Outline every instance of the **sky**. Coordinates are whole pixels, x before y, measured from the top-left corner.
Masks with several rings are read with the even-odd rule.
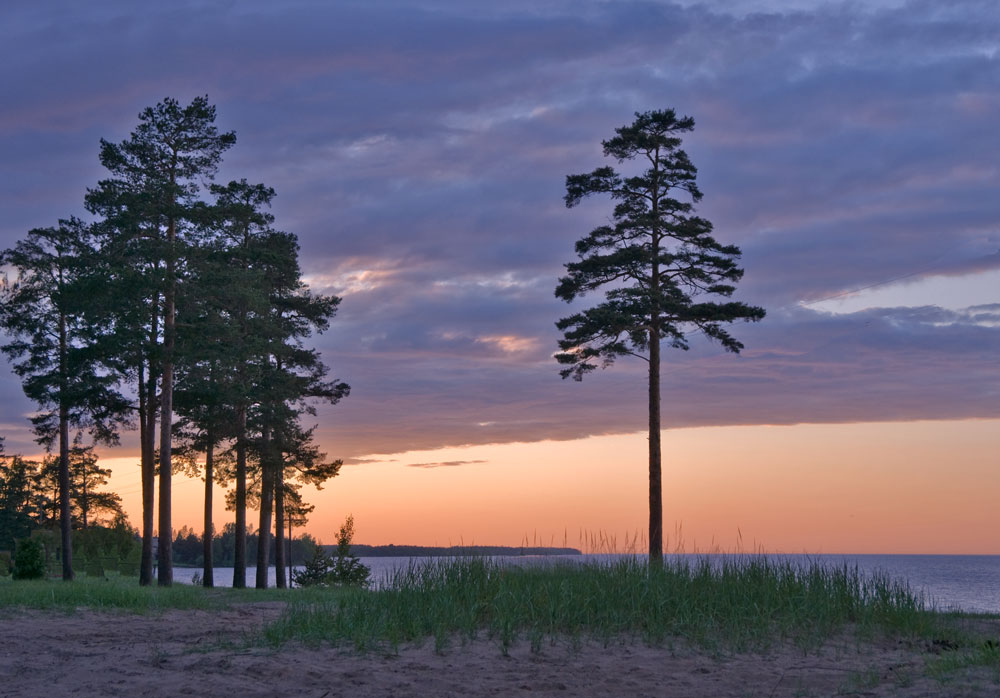
[[[124,140],[143,109],[170,95],[184,102],[205,93],[218,110],[217,125],[238,134],[216,181],[244,178],[274,186],[276,227],[298,234],[306,279],[313,290],[344,298],[329,331],[313,340],[334,375],[353,386],[350,398],[317,414],[317,436],[329,456],[346,460],[340,477],[306,498],[318,505],[309,530],[329,541],[343,517],[353,511],[362,543],[520,543],[525,539],[577,545],[595,532],[623,547],[645,528],[645,364],[624,360],[577,383],[558,376],[555,321],[600,299],[596,295],[568,307],[553,294],[576,240],[610,217],[610,202],[595,197],[570,210],[564,206],[565,176],[605,165],[600,143],[641,110],[671,108],[696,120],[683,145],[699,170],[700,214],[713,222],[718,240],[740,245],[745,274],[735,298],[768,309],[764,322],[732,328],[746,348],[738,357],[697,339],[689,352],[669,350],[663,360],[665,526],[674,543],[690,548],[750,546],[793,552],[999,552],[1000,492],[1000,263],[1000,12],[992,0],[857,2],[568,1],[484,3],[448,1],[175,3],[142,9],[130,2],[13,2],[0,8],[0,246],[10,247],[30,229],[83,211],[83,196],[104,174],[97,159],[99,139]],[[33,410],[8,368],[0,369],[0,428],[9,452],[36,452],[25,415]],[[138,521],[137,436],[125,432],[122,448],[104,452],[133,521]],[[174,524],[199,521],[200,482],[179,482]]]

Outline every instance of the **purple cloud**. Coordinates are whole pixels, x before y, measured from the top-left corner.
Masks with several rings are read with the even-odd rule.
[[[748,349],[738,358],[698,344],[690,353],[667,352],[664,379],[664,425],[997,417],[996,360],[1000,334],[991,298],[965,312],[935,308],[880,308],[841,316],[796,305],[895,279],[1000,270],[1000,200],[997,195],[1000,18],[989,3],[912,1],[879,4],[767,2],[506,3],[485,9],[456,2],[174,4],[139,10],[123,0],[90,7],[13,2],[0,26],[0,86],[6,99],[0,123],[0,246],[9,246],[31,228],[81,211],[84,191],[103,175],[97,162],[98,138],[124,139],[141,109],[170,94],[184,100],[206,92],[218,107],[220,126],[239,134],[219,179],[245,177],[275,186],[277,225],[300,235],[305,268],[314,289],[344,295],[340,317],[316,343],[336,374],[354,387],[350,399],[320,413],[320,432],[332,457],[471,443],[574,437],[643,429],[642,364],[626,362],[576,385],[558,380],[553,321],[571,311],[552,294],[575,240],[609,216],[608,201],[590,201],[568,212],[561,201],[565,176],[604,164],[599,144],[638,110],[673,107],[698,121],[686,143],[706,194],[700,212],[714,222],[719,238],[742,245],[746,272],[739,296],[769,309],[764,324],[736,328]],[[0,423],[17,424],[30,409],[14,377],[4,373]],[[7,447],[28,449],[31,440],[10,432]]]

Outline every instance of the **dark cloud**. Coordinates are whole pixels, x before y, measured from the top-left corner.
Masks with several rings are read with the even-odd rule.
[[[345,296],[340,316],[317,344],[336,374],[354,387],[350,399],[321,413],[321,431],[330,454],[351,456],[466,443],[572,437],[643,429],[643,365],[624,363],[578,384],[560,381],[554,361],[555,320],[571,310],[552,296],[575,239],[606,220],[611,205],[595,199],[567,212],[561,201],[565,176],[605,164],[599,144],[638,110],[671,106],[696,117],[698,128],[686,141],[706,194],[701,209],[723,239],[742,245],[747,273],[739,295],[770,310],[762,325],[737,328],[748,349],[738,358],[704,345],[666,360],[664,422],[673,425],[997,416],[995,309],[878,309],[850,315],[821,314],[795,305],[899,279],[1000,269],[1000,201],[997,197],[1000,17],[988,1],[811,4],[806,2],[509,2],[486,7],[457,1],[174,3],[141,9],[123,0],[90,5],[17,1],[4,7],[0,88],[6,99],[0,118],[0,245],[9,246],[27,230],[81,211],[83,193],[103,175],[97,161],[98,138],[125,139],[140,110],[169,94],[183,100],[206,92],[217,105],[220,125],[239,134],[219,178],[247,177],[275,186],[277,224],[300,235],[304,264],[314,288]],[[17,425],[31,408],[7,374],[0,423]]]
[[[362,458],[350,457],[342,459],[344,465],[359,465],[394,462],[396,459],[382,459]]]
[[[455,461],[416,463],[407,464],[408,467],[423,468],[452,467],[489,462],[484,460],[455,460]]]
[[[738,327],[747,348],[737,357],[696,341],[690,352],[666,351],[663,370],[663,423],[666,428],[724,424],[774,424],[1000,417],[1000,385],[995,358],[1000,350],[1000,328],[995,304],[952,312],[937,307],[876,309],[839,316],[806,310],[775,311],[765,324]],[[360,452],[375,442],[379,452],[500,442],[579,438],[591,434],[643,431],[645,424],[645,364],[624,359],[611,369],[593,374],[581,383],[561,380],[544,344],[525,353],[505,355],[436,349],[341,357],[344,374],[379,375],[379,380],[356,383],[350,400],[320,414],[324,438],[345,452]]]

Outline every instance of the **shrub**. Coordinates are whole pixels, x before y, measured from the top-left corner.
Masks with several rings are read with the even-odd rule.
[[[305,570],[292,576],[298,586],[355,586],[366,587],[369,583],[370,569],[351,553],[350,547],[354,532],[353,516],[348,516],[337,535],[337,550],[336,557],[331,557],[324,552],[320,546],[316,546],[313,557],[305,563]]]
[[[39,579],[44,578],[46,571],[46,565],[44,548],[38,540],[28,538],[18,542],[15,552],[13,575],[14,579]]]
[[[337,541],[337,555],[333,562],[329,580],[335,585],[360,586],[367,586],[369,582],[370,569],[361,563],[359,559],[352,554],[350,548],[354,533],[354,523],[353,516],[349,515],[340,529],[336,537]]]
[[[330,569],[333,563],[332,559],[324,552],[321,546],[316,546],[313,552],[313,556],[305,562],[304,569],[300,572],[293,573],[293,580],[296,585],[304,587],[326,585]]]

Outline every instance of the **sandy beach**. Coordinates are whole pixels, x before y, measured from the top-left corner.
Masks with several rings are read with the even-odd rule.
[[[869,696],[996,696],[1000,691],[1000,679],[990,670],[964,670],[944,681],[924,675],[925,661],[941,648],[894,643],[859,644],[854,640],[832,640],[817,652],[806,653],[789,644],[762,653],[716,655],[679,644],[652,649],[639,642],[595,643],[544,642],[540,652],[532,653],[528,640],[522,640],[504,657],[497,643],[486,638],[462,644],[459,640],[438,654],[432,641],[400,649],[398,654],[369,653],[360,655],[346,648],[287,646],[279,650],[248,648],[244,638],[281,613],[282,603],[245,604],[225,611],[174,611],[149,616],[84,610],[69,614],[51,611],[6,611],[0,617],[0,695],[15,698],[49,695],[100,696],[305,696],[316,698],[343,696],[713,696],[723,698],[856,695]]]

